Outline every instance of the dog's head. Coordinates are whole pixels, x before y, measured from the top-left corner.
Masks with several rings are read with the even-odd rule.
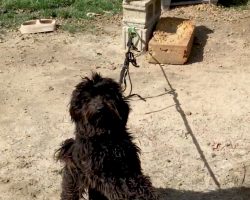
[[[127,122],[129,111],[129,104],[125,101],[119,84],[113,80],[109,78],[104,78],[100,75],[96,73],[93,73],[92,78],[83,78],[82,82],[78,84],[72,94],[69,111],[73,122],[83,124],[90,124],[98,128],[111,129],[115,127],[125,126]]]

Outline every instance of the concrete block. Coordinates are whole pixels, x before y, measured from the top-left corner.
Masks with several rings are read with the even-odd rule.
[[[217,5],[218,1],[219,0],[209,0],[209,3],[212,4]]]
[[[140,1],[127,1],[129,2],[124,1],[123,4],[123,24],[127,26],[134,26],[140,28],[146,28],[150,27],[156,23],[159,18],[161,14],[161,0],[142,0]]]
[[[136,32],[138,33],[138,36],[133,39],[133,43],[138,50],[140,51],[147,50],[148,46],[148,43],[152,35],[153,30],[154,26],[150,26],[152,27],[144,28],[136,28]],[[128,35],[128,30],[129,26],[123,26],[122,33],[123,45],[123,49],[125,50],[127,49]]]
[[[163,11],[169,10],[170,9],[171,1],[172,0],[161,0],[161,7]]]
[[[20,28],[20,30],[22,34],[31,33],[50,32],[51,32],[55,30],[56,28],[56,21],[51,19],[41,19],[37,20],[33,20],[27,21],[22,24]]]
[[[186,63],[190,54],[193,42],[194,35],[194,31],[195,27],[192,21],[186,19],[165,17],[160,19],[153,34],[153,38],[149,41],[148,50],[148,54],[147,58],[150,63],[173,64],[182,64]]]

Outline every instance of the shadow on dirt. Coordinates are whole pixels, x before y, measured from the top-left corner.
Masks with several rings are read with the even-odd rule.
[[[239,187],[237,188],[223,189],[207,192],[198,192],[181,190],[169,189],[157,188],[156,191],[159,196],[159,200],[249,200],[250,198],[250,188],[243,187]]]
[[[219,0],[218,3],[219,4],[226,7],[235,6],[242,6],[247,5],[249,0]]]
[[[204,48],[207,42],[208,36],[209,34],[213,33],[213,30],[210,29],[205,26],[197,26],[195,29],[195,33],[194,42],[190,56],[190,57],[187,64],[199,62],[201,62],[203,61],[204,53]]]
[[[185,113],[181,106],[181,104],[178,97],[178,94],[175,89],[172,85],[168,78],[168,77],[165,71],[161,65],[159,65],[159,66],[166,81],[167,85],[170,90],[169,94],[171,94],[173,98],[174,103],[177,111],[182,119],[184,124],[186,128],[186,132],[191,136],[193,143],[199,154],[202,161],[203,161],[206,168],[210,176],[213,180],[215,184],[218,188],[220,188],[220,184],[215,175],[207,160],[199,143],[189,123]]]
[[[172,95],[173,101],[175,107],[181,118],[186,129],[186,131],[192,139],[194,146],[199,154],[202,161],[203,161],[204,165],[210,176],[213,181],[214,185],[216,185],[218,189],[213,191],[205,192],[200,192],[183,190],[179,190],[166,188],[167,189],[161,188],[156,188],[156,191],[159,197],[159,200],[250,200],[250,188],[244,187],[238,187],[226,189],[221,189],[221,185],[218,180],[214,173],[212,168],[208,162],[206,158],[202,148],[199,143],[194,133],[183,108],[182,108],[180,99],[177,91],[174,87],[169,79],[167,74],[162,65],[158,61],[158,65],[166,82],[166,90],[168,94]],[[202,51],[206,43],[208,33],[209,34],[213,32],[211,30],[203,26],[202,26],[197,30],[204,33],[197,36],[201,39],[201,42]],[[199,51],[201,52],[193,52],[198,54],[201,61],[203,57],[203,52]],[[198,62],[198,60],[195,61]]]

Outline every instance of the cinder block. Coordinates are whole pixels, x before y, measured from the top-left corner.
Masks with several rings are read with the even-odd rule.
[[[209,3],[212,4],[217,5],[218,1],[219,0],[209,0]]]
[[[165,18],[161,18],[157,25],[152,38],[149,42],[148,49],[148,59],[150,63],[173,64],[182,64],[186,63],[190,54],[193,42],[194,35],[194,31],[195,27],[192,21],[185,19],[175,18],[171,18],[167,17]]]
[[[144,28],[135,28],[137,33],[138,33],[138,36],[133,39],[133,43],[138,50],[140,51],[147,50],[148,46],[148,43],[152,35],[153,30],[154,26],[150,26],[152,27]],[[122,34],[123,44],[123,49],[127,50],[127,43],[129,38],[128,33],[129,26],[123,26]]]
[[[169,10],[170,9],[171,1],[172,0],[161,0],[161,7],[163,11]]]
[[[150,27],[156,23],[159,18],[161,14],[161,0],[143,0],[139,1],[127,1],[129,2],[124,1],[123,4],[123,21],[124,25],[129,26],[134,26],[140,28],[146,28]]]

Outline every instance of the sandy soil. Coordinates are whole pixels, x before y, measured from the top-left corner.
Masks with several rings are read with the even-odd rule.
[[[131,74],[133,82],[133,91],[147,98],[146,102],[132,98],[131,103],[132,110],[128,126],[134,134],[136,141],[142,150],[141,160],[144,172],[151,177],[154,185],[159,193],[161,199],[176,200],[208,200],[212,199],[225,200],[250,200],[250,55],[250,11],[243,11],[223,10],[218,8],[203,6],[173,9],[164,15],[193,18],[197,27],[195,43],[193,48],[191,57],[187,65],[166,65],[160,66],[146,63],[144,55],[137,58],[141,68],[131,68]],[[106,76],[118,79],[120,70],[119,66],[123,63],[124,53],[121,49],[121,25],[111,20],[99,26],[98,32],[94,34],[84,33],[72,35],[60,32],[23,36],[17,32],[1,32],[0,47],[0,154],[0,200],[50,200],[59,199],[61,178],[60,173],[61,165],[53,160],[53,154],[63,140],[72,136],[73,127],[68,114],[68,104],[71,92],[82,76],[89,75],[91,70],[99,71]]]

